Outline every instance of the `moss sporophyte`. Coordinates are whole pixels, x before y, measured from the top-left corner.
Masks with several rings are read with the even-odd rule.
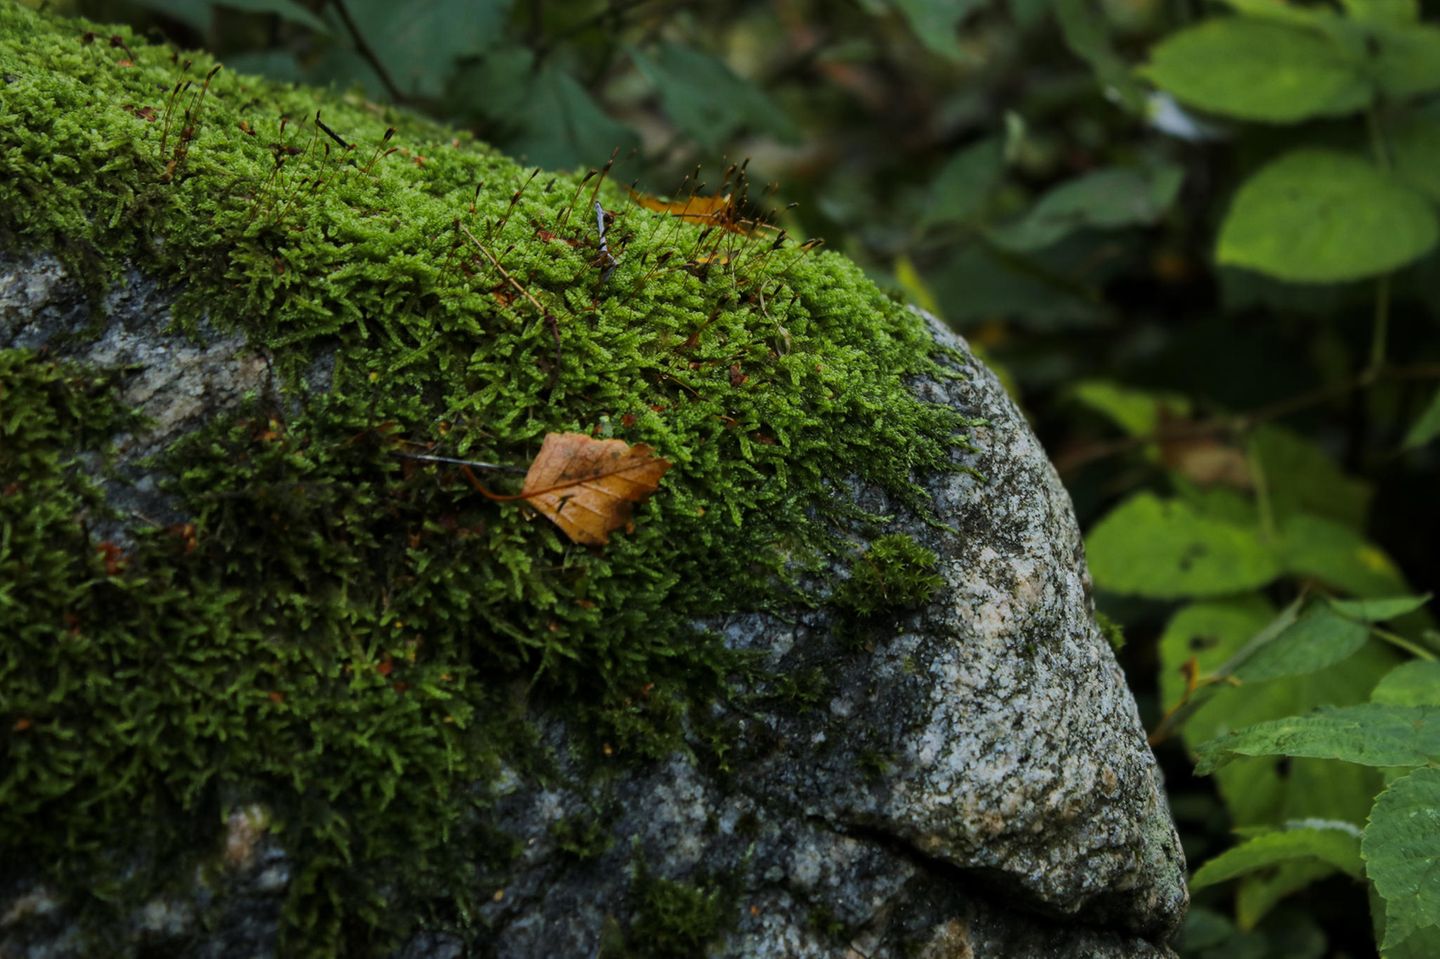
[[[52,252],[98,293],[133,268],[176,289],[175,333],[238,332],[271,364],[273,382],[142,463],[183,521],[161,525],[122,511],[107,496],[126,476],[95,469],[119,432],[144,430],[117,397],[127,371],[94,370],[28,350],[0,352],[0,861],[29,864],[98,928],[151,895],[214,872],[227,815],[258,803],[292,863],[282,927],[286,953],[383,950],[413,924],[473,915],[473,861],[486,849],[502,871],[513,844],[489,826],[486,787],[502,771],[544,768],[529,718],[541,710],[578,719],[573,749],[604,768],[684,749],[688,715],[730,694],[742,661],[697,623],[721,611],[823,601],[796,585],[849,556],[858,513],[836,493],[851,478],[884,488],[923,513],[920,477],[949,469],[968,423],[954,410],[918,401],[906,385],[918,377],[953,375],[920,320],[880,292],[842,257],[645,208],[599,177],[529,171],[466,136],[351,96],[269,83],[111,27],[60,19],[0,0],[0,248]],[[454,467],[395,456],[398,449],[523,467],[550,432],[602,434],[650,446],[674,468],[603,550],[573,543],[526,508],[479,497]],[[860,562],[907,603],[926,580],[908,554]],[[608,213],[603,256],[590,202]]]

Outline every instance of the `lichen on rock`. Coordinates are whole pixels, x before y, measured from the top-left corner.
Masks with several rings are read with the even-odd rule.
[[[0,4],[0,689],[1,943],[84,952],[88,935],[123,950],[233,948],[269,953],[445,955],[457,943],[506,955],[654,954],[655,941],[745,955],[819,955],[847,940],[886,956],[944,941],[1007,942],[1006,908],[956,893],[944,869],[993,869],[1029,908],[1094,924],[1074,941],[1160,941],[1178,916],[1173,840],[1124,688],[1089,616],[1073,519],[1050,473],[1033,518],[995,450],[1018,450],[1030,470],[1048,470],[1020,420],[963,349],[876,288],[846,259],[791,242],[698,226],[636,204],[602,177],[530,171],[453,131],[352,97],[242,77],[129,33]],[[1043,788],[1087,784],[1056,767],[1016,792],[1016,755],[991,759],[993,787],[963,800],[974,743],[995,742],[998,714],[978,708],[979,734],[945,710],[966,706],[967,658],[1018,647],[1009,626],[1036,623],[1013,667],[1036,702],[1099,675],[1093,698],[1118,768],[1100,792],[1125,801],[1113,814]],[[581,432],[647,443],[675,467],[603,551],[573,544],[520,506],[490,503],[450,468],[404,457],[410,451],[524,467],[548,432]],[[1071,851],[1026,835],[1052,800]],[[938,754],[953,780],[895,778]],[[846,713],[885,701],[898,725]],[[603,257],[592,209],[613,213]],[[923,891],[925,910],[897,913],[894,901]]]

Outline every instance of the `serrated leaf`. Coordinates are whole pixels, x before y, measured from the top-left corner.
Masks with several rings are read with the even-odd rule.
[[[1400,665],[1386,674],[1371,693],[1371,702],[1400,706],[1440,706],[1440,662],[1415,660]]]
[[[1249,17],[1213,18],[1172,35],[1152,50],[1150,63],[1141,72],[1155,84],[1189,106],[1241,119],[1277,123],[1293,123],[1316,117],[1348,114],[1365,106],[1371,98],[1371,87],[1364,74],[1339,45],[1323,34],[1296,25]]]
[[[1440,768],[1421,768],[1394,782],[1378,797],[1361,844],[1368,876],[1385,903],[1386,926],[1382,952],[1418,934],[1424,934],[1433,944],[1440,933]]]
[[[1329,758],[1370,766],[1408,766],[1440,761],[1440,707],[1406,707],[1370,703],[1321,709],[1302,716],[1293,716],[1253,725],[1202,744],[1197,750],[1197,774],[1206,774],[1240,756],[1282,755],[1296,757]]]
[[[1293,151],[1266,165],[1242,184],[1221,226],[1217,255],[1219,263],[1248,268],[1291,282],[1342,282],[1389,272],[1417,259],[1434,246],[1440,231],[1433,208],[1421,196],[1363,159],[1338,152],[1305,148]]]
[[[633,62],[657,92],[666,113],[675,125],[707,149],[717,150],[744,128],[767,132],[785,141],[798,139],[798,131],[783,110],[758,86],[738,76],[723,61],[690,47],[673,43],[661,43],[649,54],[633,49],[628,50]]]
[[[1369,623],[1384,622],[1398,618],[1423,607],[1431,598],[1429,594],[1422,595],[1344,600],[1330,600],[1328,604],[1343,616]]]
[[[1416,449],[1427,444],[1440,435],[1440,390],[1439,388],[1429,403],[1407,433],[1403,445],[1405,449]]]
[[[1172,164],[1160,164],[1150,168],[1114,168],[1094,171],[1055,187],[1042,196],[1020,221],[989,231],[990,240],[1003,248],[1018,251],[1035,251],[1052,245],[1071,233],[1086,228],[1107,229],[1155,223],[1175,201],[1183,178],[1183,169]]]
[[[1329,760],[1297,759],[1282,761],[1272,757],[1244,758],[1216,771],[1216,783],[1233,822],[1240,826],[1316,817],[1360,822],[1367,814],[1380,783],[1376,770]],[[1379,643],[1369,643],[1350,659],[1317,672],[1261,683],[1211,687],[1208,698],[1181,727],[1181,735],[1189,747],[1253,723],[1306,712],[1321,705],[1345,705],[1364,702],[1378,679],[1396,665],[1397,656]],[[1161,701],[1168,707],[1178,703],[1184,688],[1181,665],[1193,655],[1201,678],[1215,673],[1258,636],[1281,631],[1296,618],[1288,609],[1277,616],[1274,607],[1257,595],[1192,603],[1174,614],[1159,641]],[[1250,893],[1263,900],[1263,890]]]
[[[1270,833],[1250,839],[1209,860],[1196,871],[1189,883],[1191,889],[1196,890],[1285,862],[1297,860],[1317,860],[1356,878],[1364,874],[1360,854],[1360,834],[1341,828],[1295,828]]]
[[[1096,524],[1085,541],[1093,576],[1100,587],[1117,592],[1162,599],[1221,595],[1262,586],[1276,576],[1280,570],[1272,554],[1261,544],[1257,529],[1202,515],[1180,500],[1162,500],[1147,491],[1124,502]]]
[[[1369,628],[1362,623],[1343,617],[1323,603],[1308,609],[1292,624],[1269,641],[1258,647],[1238,666],[1236,676],[1244,682],[1257,682],[1314,672],[1344,660],[1359,650],[1368,638]]]

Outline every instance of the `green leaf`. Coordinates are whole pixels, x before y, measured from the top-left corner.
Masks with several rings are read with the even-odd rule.
[[[1417,449],[1429,443],[1440,435],[1440,388],[1407,433],[1403,445],[1405,449]]]
[[[1376,703],[1400,706],[1440,706],[1440,662],[1434,661],[1413,660],[1402,664],[1385,675],[1372,691],[1371,700]]]
[[[1323,29],[1340,19],[1331,11],[1323,7],[1301,5],[1287,0],[1222,0],[1230,7],[1239,13],[1256,18]]]
[[[602,164],[618,147],[622,152],[638,142],[636,135],[627,127],[610,118],[572,76],[557,67],[543,69],[530,92],[522,133],[508,145],[535,165],[550,168]]]
[[[275,14],[281,18],[301,25],[321,34],[330,34],[330,28],[309,9],[294,0],[219,0],[215,5],[248,12]]]
[[[1196,890],[1285,862],[1297,860],[1318,860],[1358,879],[1363,873],[1360,851],[1360,834],[1359,829],[1338,827],[1322,828],[1308,827],[1282,830],[1252,838],[1214,857],[1199,868],[1190,880],[1190,889]]]
[[[1272,425],[1263,425],[1252,434],[1249,444],[1251,462],[1263,479],[1263,488],[1272,516],[1281,521],[1297,513],[1311,513],[1357,529],[1363,526],[1372,490],[1369,484],[1348,476],[1336,466],[1334,458],[1294,432]]]
[[[923,226],[947,223],[963,223],[973,219],[1000,180],[1004,169],[1004,138],[994,137],[976,143],[954,154],[941,169],[929,187],[926,208],[920,220]]]
[[[510,14],[511,0],[413,0],[398,4],[390,0],[347,0],[347,6],[359,31],[402,93],[410,96],[435,97],[443,93],[457,58],[480,54],[503,43],[505,27]]]
[[[1371,98],[1371,87],[1363,73],[1336,43],[1321,33],[1284,23],[1246,17],[1221,17],[1205,21],[1172,35],[1152,50],[1150,64],[1141,71],[1154,83],[1184,103],[1200,109],[1247,120],[1291,124],[1315,117],[1342,115],[1363,108]]]
[[[211,0],[133,0],[137,5],[161,13],[187,25],[202,33],[208,31],[213,13]]]
[[[1238,651],[1276,619],[1276,609],[1259,595],[1247,595],[1240,597],[1194,602],[1179,609],[1168,622],[1159,640],[1160,671],[1159,682],[1161,701],[1167,708],[1179,702],[1185,690],[1183,666],[1193,656],[1200,676],[1207,676],[1216,672]],[[1201,740],[1214,737],[1229,728],[1212,729],[1203,721],[1197,722],[1205,711],[1201,709],[1185,728],[1187,736],[1199,728]]]
[[[1440,89],[1440,26],[1410,24],[1399,28],[1391,27],[1377,29],[1373,34],[1372,46],[1374,50],[1369,66],[1377,86],[1390,98],[1401,99]]]
[[[1377,800],[1364,835],[1362,849],[1368,876],[1385,903],[1386,926],[1382,951],[1387,951],[1415,935],[1423,935],[1432,945],[1440,939],[1440,768],[1421,768],[1392,783]]]
[[[1417,259],[1434,246],[1440,231],[1433,208],[1420,195],[1362,159],[1338,152],[1305,148],[1288,153],[1264,167],[1241,185],[1221,227],[1217,256],[1220,263],[1244,267],[1292,282],[1340,282],[1386,273]]]
[[[1408,594],[1410,590],[1399,570],[1387,554],[1350,527],[1308,514],[1296,514],[1282,520],[1280,527],[1280,538],[1276,551],[1285,572],[1318,580],[1341,591],[1360,597],[1389,597]]]
[[[1084,380],[1071,387],[1069,394],[1075,401],[1108,418],[1130,436],[1152,436],[1158,429],[1164,416],[1187,417],[1193,408],[1190,400],[1182,394],[1176,393],[1135,389],[1111,380]]]
[[[1341,0],[1346,13],[1352,19],[1360,22],[1398,26],[1413,24],[1419,21],[1420,13],[1420,0]]]
[[[1381,782],[1376,770],[1331,760],[1262,757],[1240,759],[1215,772],[1216,785],[1235,825],[1268,824],[1313,817],[1363,822]],[[1365,702],[1378,679],[1393,669],[1399,658],[1387,647],[1372,641],[1347,661],[1313,673],[1254,684],[1212,686],[1198,695],[1210,695],[1180,728],[1188,748],[1246,725],[1305,712],[1322,705],[1344,705]],[[1159,640],[1161,702],[1168,707],[1178,702],[1184,689],[1181,665],[1194,655],[1201,676],[1212,675],[1260,635],[1278,633],[1296,619],[1290,608],[1280,614],[1259,595],[1191,603],[1173,616]],[[1238,895],[1256,906],[1258,916],[1292,889],[1279,874],[1273,883],[1246,880]]]
[[[1327,667],[1350,657],[1364,645],[1369,635],[1369,627],[1339,615],[1327,605],[1319,604],[1308,609],[1296,621],[1269,641],[1257,647],[1237,669],[1236,676],[1245,682],[1255,682],[1308,673]]]
[[[1391,125],[1387,138],[1397,178],[1434,200],[1440,201],[1440,110],[1431,109],[1405,115]]]
[[[930,51],[955,62],[970,62],[975,58],[961,47],[957,35],[962,22],[986,4],[989,0],[892,0],[895,6],[906,19],[917,39]]]
[[[1034,264],[984,243],[972,241],[958,243],[926,276],[943,306],[946,319],[960,328],[1001,318],[1014,320],[1025,329],[1049,331],[1093,327],[1101,323],[1102,311],[1084,289],[1055,278],[1048,272],[1037,276]]]
[[[1111,38],[1109,18],[1096,5],[1095,0],[1055,0],[1055,13],[1067,46],[1090,66],[1100,84],[1131,112],[1138,113],[1144,109],[1145,94],[1135,79],[1128,63],[1118,53]]]
[[[693,48],[673,43],[660,43],[650,56],[631,48],[629,53],[636,66],[658,93],[665,111],[673,123],[706,149],[717,150],[743,129],[766,131],[790,143],[798,139],[798,132],[781,107],[757,86],[733,73],[725,63]]]
[[[1055,187],[1042,196],[1020,221],[990,231],[991,241],[1004,248],[1019,251],[1033,251],[1048,247],[1071,233],[1084,228],[1108,229],[1155,223],[1176,199],[1183,177],[1183,168],[1168,164],[1159,164],[1150,168],[1114,168],[1095,171]]]
[[[1162,500],[1148,492],[1131,497],[1098,522],[1085,541],[1096,585],[1115,592],[1163,599],[1219,595],[1263,586],[1280,572],[1272,555],[1260,542],[1256,529],[1201,515],[1187,504],[1176,500]]]
[[[1278,864],[1272,872],[1248,875],[1240,879],[1235,897],[1235,912],[1237,923],[1242,929],[1252,929],[1284,898],[1334,874],[1336,870],[1325,862],[1315,859],[1302,859]],[[1290,956],[1289,952],[1271,948],[1262,954],[1262,959],[1272,959],[1279,956]]]
[[[1292,716],[1253,725],[1200,745],[1196,773],[1204,775],[1240,756],[1281,755],[1299,757],[1330,758],[1370,766],[1408,766],[1440,761],[1440,707],[1407,707],[1368,703],[1320,710],[1301,716]]]
[[[1367,623],[1379,623],[1398,618],[1423,607],[1431,599],[1430,594],[1419,595],[1347,600],[1329,600],[1330,606],[1344,616]]]
[[[557,67],[549,66],[536,72],[533,53],[526,48],[514,47],[491,52],[478,62],[468,65],[458,76],[453,90],[459,101],[490,122],[490,139],[499,147],[534,164],[552,168],[602,165],[617,146],[623,150],[639,143],[633,131],[608,117],[573,78]]]

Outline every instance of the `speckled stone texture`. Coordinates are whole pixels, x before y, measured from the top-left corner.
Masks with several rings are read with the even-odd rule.
[[[505,874],[476,877],[491,894],[469,933],[427,931],[404,946],[402,959],[599,957],[607,919],[632,909],[638,860],[652,876],[721,889],[722,930],[705,954],[716,957],[899,959],[903,957],[1161,957],[1185,910],[1184,864],[1154,764],[1121,672],[1093,620],[1083,549],[1068,497],[1030,430],[993,375],[970,356],[963,342],[931,320],[936,336],[964,356],[965,377],[915,385],[923,395],[985,420],[964,463],[974,469],[929,483],[943,529],[914,517],[873,489],[841,490],[939,554],[946,586],[927,608],[849,630],[828,611],[736,616],[710,624],[738,648],[758,650],[780,674],[824,677],[818,702],[807,710],[780,696],[714,717],[734,735],[722,763],[706,748],[596,775],[572,757],[563,723],[534,716],[553,763],[543,783],[506,772],[493,823],[516,839],[521,858]],[[234,337],[195,342],[165,334],[170,296],[137,274],[108,296],[100,337],[75,341],[62,335],[92,322],[80,288],[52,258],[0,255],[0,346],[37,346],[102,365],[131,365],[126,395],[155,421],[154,431],[122,442],[121,470],[130,469],[128,508],[152,520],[166,520],[164,500],[147,493],[138,460],[175,432],[267,385],[266,362]],[[154,902],[133,920],[134,939],[173,956],[274,956],[274,932],[289,871],[282,846],[243,817],[232,823],[223,879],[197,889],[194,901]],[[70,934],[61,905],[24,881],[0,888],[0,956],[69,956]],[[563,850],[555,825],[576,819],[603,823],[609,849],[587,859]]]
[[[1068,497],[1032,432],[993,374],[971,357],[963,341],[931,318],[934,335],[966,356],[964,379],[916,384],[924,396],[986,420],[965,463],[975,469],[929,483],[944,530],[913,518],[872,488],[851,491],[868,511],[897,515],[896,527],[939,554],[947,587],[928,608],[889,622],[857,651],[824,612],[786,617],[746,614],[713,624],[737,647],[763,651],[773,669],[794,675],[822,669],[828,694],[819,708],[731,716],[740,732],[723,774],[683,756],[615,782],[604,801],[617,842],[608,854],[582,865],[568,861],[551,839],[551,825],[592,808],[596,800],[579,770],[568,785],[513,783],[502,807],[506,828],[529,842],[516,872],[492,878],[500,899],[485,908],[502,956],[594,955],[605,916],[618,906],[616,883],[639,849],[656,874],[678,879],[723,878],[738,911],[735,927],[707,955],[729,957],[944,957],[1144,957],[1173,955],[1167,945],[1186,908],[1185,865],[1153,760],[1121,671],[1094,622],[1083,546]],[[440,941],[427,939],[411,956],[447,956]],[[564,757],[564,730],[552,728],[551,751]]]

